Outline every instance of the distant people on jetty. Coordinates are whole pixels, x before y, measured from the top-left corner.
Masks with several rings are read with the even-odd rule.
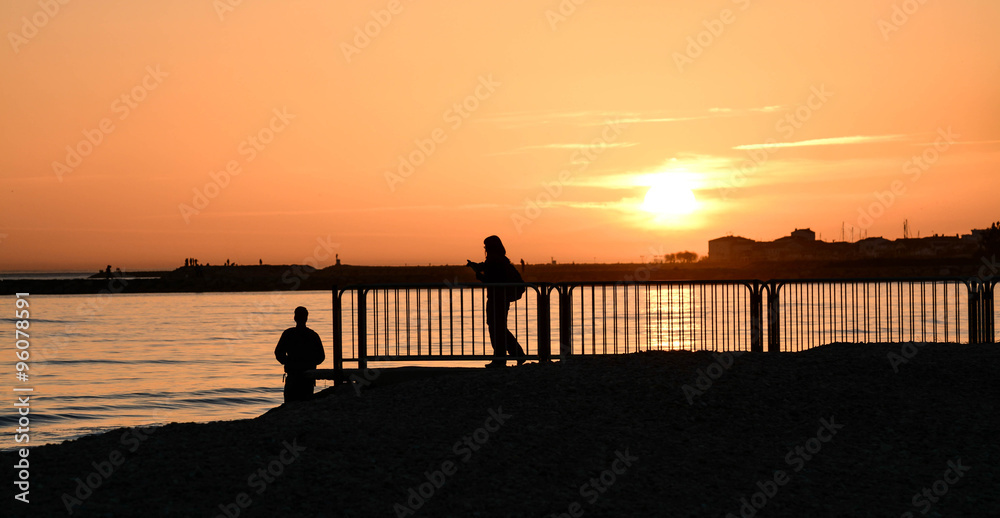
[[[282,334],[274,351],[277,361],[284,366],[284,402],[308,400],[312,398],[315,385],[315,378],[303,375],[305,371],[315,369],[325,360],[325,354],[321,340],[318,334],[306,326],[308,315],[308,309],[301,306],[294,309],[294,319],[296,326],[286,329]]]
[[[505,353],[515,358],[518,366],[523,365],[525,352],[515,337],[507,327],[508,313],[511,302],[518,300],[523,293],[523,288],[511,287],[493,287],[487,289],[486,317],[490,338],[494,353],[494,360],[487,364],[487,368],[502,367],[506,365]],[[493,234],[484,240],[486,260],[480,264],[467,259],[467,266],[473,269],[477,279],[487,284],[496,283],[518,283],[523,282],[516,268],[506,256],[506,251],[499,237]]]

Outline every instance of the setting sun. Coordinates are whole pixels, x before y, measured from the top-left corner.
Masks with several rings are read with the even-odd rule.
[[[699,204],[694,194],[691,181],[687,178],[685,173],[679,172],[669,172],[656,175],[640,206],[642,210],[658,216],[683,216],[691,214],[699,208]]]

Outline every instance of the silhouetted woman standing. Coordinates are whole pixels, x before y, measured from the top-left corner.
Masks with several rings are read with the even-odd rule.
[[[524,351],[514,335],[507,329],[507,320],[510,303],[506,295],[509,288],[499,287],[491,287],[487,290],[486,318],[491,342],[494,352],[494,360],[485,367],[502,367],[506,365],[505,353],[516,358],[518,366],[524,363]],[[514,267],[506,255],[506,251],[499,237],[492,234],[484,240],[486,259],[481,263],[475,263],[470,260],[466,264],[475,271],[477,279],[487,284],[512,282],[507,270]]]

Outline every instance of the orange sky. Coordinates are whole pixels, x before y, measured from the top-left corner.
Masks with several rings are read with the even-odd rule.
[[[499,234],[514,261],[627,261],[687,249],[706,253],[708,239],[730,234],[768,240],[808,226],[828,240],[839,238],[842,221],[873,236],[900,237],[905,217],[914,232],[956,234],[999,220],[996,198],[1000,157],[1000,3],[992,0],[847,0],[840,2],[721,0],[695,2],[509,1],[211,1],[145,2],[10,0],[0,5],[0,26],[8,37],[0,55],[1,132],[0,270],[173,268],[194,256],[203,262],[329,263],[328,248],[350,264],[459,264],[482,256],[482,237]]]

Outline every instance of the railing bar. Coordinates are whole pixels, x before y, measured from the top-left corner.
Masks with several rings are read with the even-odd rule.
[[[591,347],[592,353],[596,353],[597,334],[596,323],[596,311],[597,307],[596,300],[596,286],[590,286],[590,302],[589,306],[590,314],[590,323]],[[581,318],[582,323],[586,330],[586,321],[587,315],[586,311],[582,311]],[[581,350],[585,352],[585,339],[586,331],[583,332],[581,342]],[[580,298],[586,302],[586,296],[585,287],[581,287]],[[586,309],[586,303],[584,307]]]
[[[623,311],[624,337],[624,350],[627,354],[629,350],[629,285],[623,285]],[[616,348],[616,353],[618,352]]]
[[[795,340],[793,346],[795,351],[801,351],[802,339],[801,311],[802,307],[802,283],[795,283],[795,304],[793,307],[793,321],[796,329]]]
[[[905,335],[903,329],[903,303],[904,299],[903,292],[903,284],[899,283],[897,287],[897,328],[900,341],[905,340]]]
[[[708,346],[707,331],[705,323],[707,320],[707,306],[705,302],[706,298],[706,289],[704,285],[699,285],[699,297],[700,319],[701,325],[699,325],[701,338],[702,348],[703,350],[707,350]]]
[[[651,341],[652,339],[650,336],[650,327],[649,327],[652,322],[650,318],[649,312],[650,308],[649,291],[650,285],[646,283],[646,351],[650,350],[653,346]]]
[[[406,321],[405,319],[406,329],[406,350],[408,356],[411,352],[411,325],[410,310],[411,312],[410,303],[410,289],[404,289],[405,303],[405,313]],[[419,339],[419,330],[418,332],[418,341]],[[419,346],[418,351],[419,353]]]
[[[724,351],[729,351],[732,344],[729,340],[729,315],[732,309],[730,306],[730,296],[729,291],[730,287],[727,283],[726,285],[721,286],[722,298],[722,311],[721,315],[722,319],[722,346]]]
[[[933,342],[938,342],[937,333],[938,322],[937,313],[937,285],[936,281],[931,283],[932,293],[932,328]]]
[[[355,326],[359,325],[356,323],[357,315],[357,308],[358,306],[354,291],[350,289],[352,303],[351,320],[351,328],[352,356],[357,357],[358,356],[356,347],[357,345],[357,340],[355,334]]]
[[[439,351],[439,355],[443,354],[443,306],[442,289],[438,288],[437,290],[438,300],[438,331]]]
[[[711,316],[712,334],[711,332],[713,350],[718,350],[719,347],[718,342],[718,335],[717,331],[718,323],[718,312],[717,308],[718,304],[718,298],[716,294],[716,287],[714,284],[711,288]],[[708,327],[707,322],[706,322],[704,327]]]
[[[961,315],[963,314],[960,310],[961,299],[959,283],[955,282],[954,284],[955,290],[954,298],[955,302],[955,310],[954,312],[956,320],[955,326],[956,330],[956,342],[960,344],[962,340],[961,327]]]
[[[880,301],[881,283],[876,281],[875,286],[875,302],[874,306],[875,312],[875,323],[876,343],[881,343],[881,310]]]
[[[922,332],[921,337],[921,341],[926,342],[927,331],[926,318],[926,283],[921,281],[920,286],[920,297],[921,319],[921,328]]]
[[[373,313],[373,325],[372,329],[373,337],[373,351],[377,356],[378,352],[379,330],[378,326],[379,314],[379,302],[378,298],[379,292],[373,290],[371,293],[374,303],[372,307]]]
[[[601,318],[602,326],[602,352],[606,353],[607,343],[607,320],[607,300],[606,287],[602,285],[602,320]]]
[[[666,318],[668,333],[668,338],[671,349],[675,349],[678,345],[681,349],[687,349],[686,343],[684,344],[678,328],[682,313],[682,308],[679,301],[675,304],[674,299],[674,286],[667,285],[667,311]]]
[[[453,290],[451,287],[448,288],[449,296],[449,344],[450,346],[449,353],[453,355],[454,351],[455,340],[454,339],[455,335],[454,330],[454,310],[453,306],[454,302],[454,294]]]
[[[909,296],[909,315],[910,319],[909,324],[909,341],[915,341],[914,314],[914,293],[915,283],[910,283],[908,292]]]
[[[465,332],[464,321],[465,311],[464,300],[465,288],[460,288],[459,290],[460,310],[459,308],[460,322],[460,353],[464,355],[465,353]]]
[[[617,319],[618,315],[617,306],[617,286],[613,287],[612,286],[613,309],[613,325],[612,330],[613,346],[615,353],[617,353],[618,333],[617,334],[618,324]],[[605,349],[604,353],[608,352]]]
[[[841,311],[842,331],[841,335],[842,341],[847,342],[847,335],[848,331],[847,326],[847,307],[846,303],[847,295],[847,283],[841,285]]]
[[[662,350],[663,335],[662,330],[663,330],[662,323],[662,285],[657,284],[657,298],[655,307],[656,311],[657,330],[656,335],[656,346],[658,350]]]
[[[480,297],[480,305],[484,310],[483,318],[480,319],[480,327],[482,339],[484,343],[483,354],[487,354],[492,341],[488,333],[487,326],[487,319],[485,313],[487,293],[486,289],[479,289]],[[473,350],[475,350],[475,345],[473,345]]]
[[[944,305],[943,303],[944,311],[944,341],[947,342],[949,341],[949,319],[948,312],[949,308],[947,282],[942,286],[942,290],[944,297]]]

